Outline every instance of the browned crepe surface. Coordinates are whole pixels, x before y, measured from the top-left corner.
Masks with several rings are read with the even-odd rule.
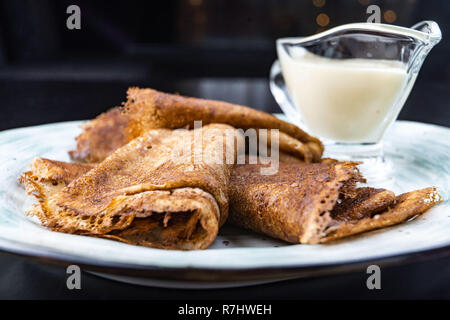
[[[19,182],[25,185],[27,193],[35,195],[37,199],[42,201],[61,190],[71,182],[89,171],[97,165],[95,164],[83,164],[69,163],[41,158],[35,158],[30,166],[30,170],[26,172],[20,177]]]
[[[244,130],[251,129],[280,129],[279,146],[281,151],[291,154],[307,162],[315,162],[319,161],[323,152],[323,146],[320,140],[309,135],[296,126],[281,120],[270,114],[247,107],[219,101],[200,99],[164,93],[151,89],[129,88],[128,93],[128,99],[123,110],[115,108],[101,115],[84,126],[84,132],[77,139],[77,149],[70,152],[71,157],[75,160],[85,162],[100,162],[114,150],[151,129],[166,128],[170,129],[181,128],[193,128],[194,121],[202,121],[203,125],[214,123],[224,123]]]
[[[334,160],[321,164],[281,164],[277,175],[261,176],[260,165],[237,165],[232,172],[229,191],[230,201],[230,219],[231,223],[293,243],[313,243],[325,242],[351,235],[400,223],[416,215],[424,212],[439,201],[435,188],[427,188],[396,196],[391,191],[371,188],[356,188],[355,183],[363,180],[355,168],[355,163],[338,163]],[[66,181],[76,174],[81,173],[80,168],[86,172],[91,169],[92,165],[84,165],[70,164],[42,159],[37,159],[32,171],[24,177],[35,177],[43,189],[53,181]],[[127,228],[128,232],[133,233],[141,229],[144,234],[147,225],[143,224],[138,228]],[[294,159],[281,157],[292,162]],[[55,173],[55,179],[49,172]],[[43,166],[45,170],[38,169]]]
[[[73,159],[85,162],[101,162],[114,151],[125,144],[130,141],[126,136],[125,131],[128,124],[128,116],[123,114],[120,107],[116,107],[104,113],[103,113],[96,118],[83,125],[83,133],[76,138],[77,146],[76,150],[70,151],[69,154]]]
[[[22,179],[28,190],[35,193],[43,201],[30,212],[35,215],[47,226],[56,231],[92,235],[110,238],[130,243],[162,248],[181,249],[203,249],[210,245],[216,237],[219,228],[226,220],[228,213],[228,199],[227,192],[231,166],[217,162],[217,157],[236,158],[236,149],[223,147],[230,137],[224,137],[223,141],[219,137],[227,132],[237,133],[231,126],[217,124],[206,126],[201,130],[152,130],[119,149],[97,166],[76,164],[72,165],[41,159],[35,160],[29,172],[25,173]],[[195,132],[200,132],[203,140],[200,150],[201,159],[193,159],[193,153],[187,152],[180,155],[180,150],[193,144]],[[49,187],[50,184],[63,185],[78,174],[84,174],[59,190]],[[235,134],[232,139],[241,139],[241,135]],[[67,170],[67,166],[73,166],[73,171]]]
[[[385,189],[357,188],[355,183],[363,181],[354,163],[329,162],[320,164],[280,163],[278,175],[260,175],[261,165],[238,165],[234,168],[230,184],[230,213],[229,222],[242,227],[293,243],[317,244],[355,234],[396,224],[422,213],[441,200],[435,188],[428,188],[407,193],[396,197],[394,193]]]

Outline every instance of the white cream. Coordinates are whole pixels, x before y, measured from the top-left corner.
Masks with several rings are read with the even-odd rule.
[[[407,81],[407,70],[405,65],[397,61],[361,59],[332,59],[320,57],[310,53],[303,48],[297,47],[290,52],[290,56],[283,50],[277,50],[287,88],[306,125],[312,134],[340,142],[379,142],[386,126],[396,117],[395,102],[400,98]]]

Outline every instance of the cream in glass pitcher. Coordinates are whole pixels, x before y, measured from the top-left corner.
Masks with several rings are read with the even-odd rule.
[[[407,82],[407,66],[399,61],[361,59],[337,60],[313,55],[303,48],[295,48],[289,57],[282,49],[278,53],[285,81],[292,100],[299,111],[305,124],[314,134],[324,138],[342,142],[377,142],[381,137],[387,124],[391,122],[387,117],[395,116],[390,111],[396,100],[400,97],[401,93]]]
[[[276,45],[279,60],[273,64],[270,74],[270,90],[289,121],[304,127],[311,133],[324,140],[326,156],[342,160],[364,161],[360,168],[371,183],[376,185],[375,180],[389,180],[391,166],[384,156],[381,142],[384,132],[395,121],[405,102],[413,86],[422,65],[431,49],[441,40],[442,36],[438,25],[432,21],[423,21],[410,28],[384,24],[362,23],[343,25],[309,37],[278,39]]]

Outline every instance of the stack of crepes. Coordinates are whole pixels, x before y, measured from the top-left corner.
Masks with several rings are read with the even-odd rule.
[[[424,212],[441,200],[435,188],[428,188],[396,196],[391,191],[357,186],[364,180],[357,168],[357,163],[322,160],[323,146],[318,139],[310,136],[299,128],[269,114],[246,107],[222,102],[166,94],[150,89],[131,88],[128,92],[128,99],[124,106],[112,109],[86,124],[83,132],[77,139],[77,149],[69,153],[79,163],[67,163],[40,158],[34,160],[29,171],[25,172],[20,180],[39,201],[28,214],[38,217],[44,225],[56,231],[107,238],[133,244],[159,248],[188,250],[207,248],[215,239],[221,226],[226,222],[293,243],[316,244],[399,223]],[[251,164],[263,159],[249,155],[247,164],[234,164],[244,151],[237,148],[245,138],[238,129],[279,129],[280,161],[278,171],[270,175],[261,174],[262,164]],[[194,129],[194,121],[202,121],[202,129]]]

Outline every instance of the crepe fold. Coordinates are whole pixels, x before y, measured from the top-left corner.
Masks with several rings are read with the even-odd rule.
[[[227,218],[229,205],[227,192],[231,169],[231,164],[235,161],[237,154],[236,146],[243,137],[232,127],[216,123],[197,130],[169,130],[165,129],[151,130],[117,150],[101,163],[96,166],[85,164],[70,164],[43,159],[36,159],[31,166],[31,170],[22,176],[21,182],[25,184],[27,191],[36,195],[41,201],[28,213],[38,217],[44,225],[56,231],[88,235],[114,239],[127,243],[167,249],[203,249],[209,246],[216,238],[219,228]],[[199,145],[195,138],[201,138]]]
[[[164,93],[151,89],[130,88],[127,93],[127,100],[123,108],[117,107],[112,109],[84,125],[84,132],[76,138],[77,148],[69,153],[74,160],[81,162],[100,162],[116,149],[151,129],[165,128],[169,129],[186,128],[194,128],[194,121],[201,121],[203,125],[214,123],[228,124],[236,128],[244,130],[253,129],[257,131],[263,129],[279,129],[279,147],[281,151],[292,155],[306,162],[319,162],[323,152],[323,146],[319,139],[311,136],[296,126],[281,120],[270,114],[247,107],[220,101],[208,100]]]
[[[391,191],[366,187],[358,188],[356,183],[364,181],[356,167],[356,163],[328,161],[320,164],[280,163],[278,175],[261,175],[260,165],[237,165],[233,168],[229,185],[230,216],[228,221],[232,224],[293,243],[317,244],[341,238],[351,235],[400,223],[424,212],[441,200],[435,188],[428,188],[407,193],[397,196]],[[48,197],[60,188],[64,188],[72,180],[92,169],[93,164],[75,164],[36,158],[31,167],[31,171],[26,173],[22,178],[28,192],[32,192],[44,198]],[[146,228],[145,224],[141,224],[142,229]]]
[[[316,164],[292,163],[280,163],[278,175],[260,175],[261,165],[237,165],[234,169],[231,177],[229,193],[230,201],[230,213],[229,222],[235,225],[274,237],[292,243],[314,244],[326,242],[351,235],[400,223],[426,211],[441,200],[436,188],[428,188],[407,193],[397,196],[391,191],[366,187],[357,187],[357,182],[364,182],[363,178],[356,167],[357,163],[345,162],[332,162]]]

